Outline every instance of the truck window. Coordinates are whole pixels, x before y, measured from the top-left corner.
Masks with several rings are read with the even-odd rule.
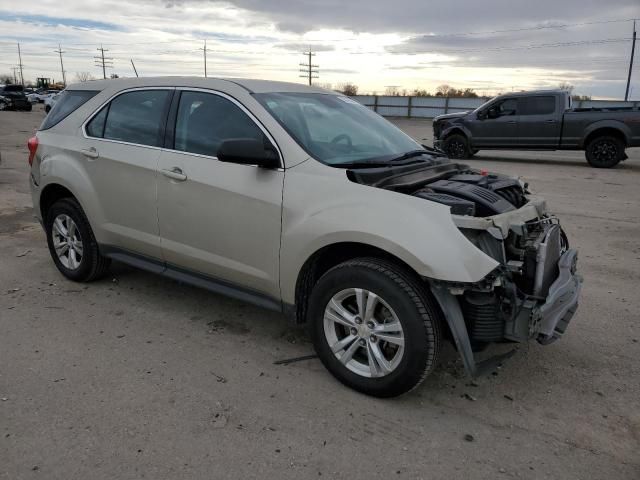
[[[520,115],[545,115],[554,113],[556,109],[555,106],[555,96],[534,96],[530,97],[521,97],[518,106]]]

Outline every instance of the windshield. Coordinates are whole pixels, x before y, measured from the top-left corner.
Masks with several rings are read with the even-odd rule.
[[[309,93],[267,93],[254,95],[298,143],[303,148],[314,158],[324,163],[335,166],[376,160],[383,161],[389,160],[411,151],[422,150],[421,146],[392,124],[359,103],[347,97],[329,94]]]

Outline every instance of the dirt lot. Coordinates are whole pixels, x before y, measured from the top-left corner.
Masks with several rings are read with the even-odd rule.
[[[469,382],[450,348],[443,364],[417,391],[398,399],[384,401],[362,396],[339,385],[315,359],[286,366],[273,365],[274,360],[312,353],[303,330],[294,330],[278,315],[116,264],[108,278],[88,285],[70,283],[56,271],[46,249],[45,236],[30,214],[26,140],[44,117],[40,107],[32,113],[0,112],[0,479],[84,479],[273,478],[411,478],[640,479],[640,296],[640,150],[629,151],[631,158],[614,171],[588,168],[581,152],[479,154],[472,165],[525,177],[535,192],[546,197],[580,251],[580,270],[586,277],[581,306],[564,339],[549,346],[527,345],[496,374]],[[429,121],[397,120],[398,125],[420,140],[432,131]]]

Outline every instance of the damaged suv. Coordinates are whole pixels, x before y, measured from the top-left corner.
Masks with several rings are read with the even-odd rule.
[[[139,78],[89,82],[69,86],[29,144],[34,209],[44,228],[53,261],[62,274],[74,281],[90,281],[104,274],[113,259],[287,314],[295,323],[308,323],[318,356],[331,373],[343,383],[364,393],[384,397],[399,395],[417,386],[437,366],[442,340],[453,340],[469,374],[476,375],[505,357],[479,362],[474,353],[493,343],[537,341],[545,345],[561,337],[577,307],[581,281],[576,271],[577,252],[571,248],[557,218],[549,213],[543,200],[531,196],[522,181],[469,168],[423,147],[381,117],[347,97],[317,88],[269,81],[190,78]]]

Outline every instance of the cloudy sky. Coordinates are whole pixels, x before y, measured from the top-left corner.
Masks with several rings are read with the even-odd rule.
[[[25,80],[41,76],[61,79],[59,59],[55,51],[60,43],[68,81],[74,80],[77,72],[88,72],[97,77],[103,75],[92,59],[101,43],[113,59],[112,72],[122,76],[133,76],[130,58],[134,61],[140,75],[204,75],[202,46],[206,38],[208,51],[208,72],[210,76],[251,77],[300,82],[299,62],[306,61],[301,52],[310,48],[317,53],[313,61],[319,65],[319,84],[357,83],[361,92],[383,93],[388,85],[410,90],[417,88],[431,90],[444,83],[459,88],[473,87],[477,92],[488,95],[511,90],[554,87],[565,81],[575,85],[575,92],[601,98],[619,98],[624,95],[634,18],[640,18],[639,0],[483,0],[432,1],[426,0],[109,0],[42,0],[18,3],[14,0],[0,0],[0,74],[11,73],[18,60],[16,43],[20,41]],[[636,51],[636,71],[632,79],[632,98],[640,100],[640,44]]]

